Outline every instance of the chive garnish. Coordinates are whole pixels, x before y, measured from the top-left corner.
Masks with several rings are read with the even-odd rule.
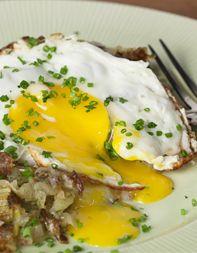
[[[180,211],[181,215],[183,215],[184,216],[188,214],[188,211],[185,209],[183,207]]]
[[[18,88],[27,89],[29,86],[29,82],[25,81],[27,80],[22,80],[18,86]]]
[[[52,152],[44,151],[43,150],[42,155],[46,158],[52,158]]]
[[[26,62],[22,57],[18,56],[17,58],[24,66],[26,63]]]
[[[149,226],[145,224],[143,224],[141,228],[142,228],[142,232],[146,233],[150,231],[152,227],[149,225]]]
[[[130,235],[124,235],[124,236],[120,238],[117,240],[118,244],[122,244],[127,242],[131,240],[132,238],[132,236]]]
[[[107,97],[104,101],[104,106],[108,106],[111,101],[113,101],[113,97],[111,96]]]
[[[156,130],[156,135],[159,136],[161,136],[163,134],[162,131],[158,130],[157,132]]]
[[[121,126],[126,127],[126,122],[122,120],[118,121],[115,122],[115,126]]]
[[[1,97],[0,95],[0,101],[3,102],[7,102],[9,99],[10,98],[6,95],[2,95]]]
[[[165,136],[168,138],[170,138],[174,135],[170,132],[166,133],[165,132]]]
[[[128,150],[132,148],[133,146],[133,144],[131,142],[127,142],[126,147]]]
[[[135,128],[135,129],[139,131],[144,129],[144,125],[145,123],[143,119],[139,119],[133,124]]]
[[[119,101],[120,103],[124,103],[128,102],[128,100],[122,97],[119,97]]]
[[[153,122],[150,122],[147,124],[148,128],[154,128],[158,125]]]
[[[177,124],[176,127],[178,131],[182,131],[182,126],[179,124]]]
[[[183,157],[187,157],[188,156],[188,152],[185,150],[181,150],[180,152],[180,156]]]

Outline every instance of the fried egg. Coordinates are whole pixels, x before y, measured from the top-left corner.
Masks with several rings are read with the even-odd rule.
[[[165,90],[155,75],[148,67],[148,63],[141,61],[130,61],[126,59],[116,57],[87,42],[77,40],[74,36],[67,38],[50,37],[42,43],[29,46],[25,41],[21,40],[14,45],[14,50],[9,54],[1,54],[0,59],[0,116],[2,123],[0,127],[1,139],[0,146],[1,150],[10,154],[17,160],[22,161],[35,162],[40,166],[62,169],[68,172],[75,171],[79,174],[108,186],[123,190],[132,190],[133,200],[143,203],[149,203],[160,200],[172,192],[173,184],[171,180],[157,171],[173,169],[174,165],[178,163],[180,156],[187,156],[193,152],[187,130],[179,112],[170,100]],[[87,237],[90,244],[102,246],[116,245],[118,238],[131,234],[134,239],[140,231],[128,222],[128,217],[137,218],[141,215],[127,206],[115,206],[109,203],[109,196],[106,192],[106,188],[99,187],[87,188],[83,197],[79,200],[77,217],[85,223],[84,227],[80,229],[72,227],[76,238]],[[111,233],[110,228],[116,226],[122,228]],[[103,227],[107,227],[106,237],[102,237]],[[94,231],[100,231],[100,238]]]
[[[140,61],[135,62],[115,57],[86,42],[80,42],[73,37],[59,40],[50,38],[43,43],[31,48],[23,41],[19,41],[14,51],[8,55],[2,55],[0,59],[1,74],[0,85],[3,89],[1,93],[9,97],[9,101],[1,103],[0,116],[6,121],[6,115],[10,123],[2,125],[2,132],[15,134],[26,123],[26,129],[20,133],[20,137],[24,138],[28,144],[20,148],[20,154],[26,151],[34,154],[38,151],[37,157],[41,154],[46,153],[45,157],[39,156],[43,164],[56,163],[63,165],[69,170],[73,170],[99,180],[117,185],[121,178],[110,166],[98,158],[104,156],[103,146],[111,130],[111,146],[118,155],[124,159],[132,161],[137,160],[145,161],[158,170],[171,169],[178,160],[178,155],[182,148],[188,153],[191,151],[186,129],[178,113],[157,78],[149,68],[147,63]],[[54,154],[47,157],[47,152]],[[7,146],[14,138],[9,139]],[[9,105],[12,101],[16,102]]]

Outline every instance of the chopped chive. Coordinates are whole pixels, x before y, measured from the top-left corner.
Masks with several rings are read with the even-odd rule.
[[[57,49],[54,45],[54,47],[50,47],[47,45],[46,45],[43,47],[43,51],[46,52],[52,52],[52,53],[56,52],[56,48]]]
[[[59,95],[58,94],[55,90],[46,91],[48,90],[44,90],[40,91],[42,92],[42,100],[44,103],[47,102],[48,99],[55,98]]]
[[[147,128],[154,128],[158,125],[153,122],[149,122],[147,126],[149,127]]]
[[[128,137],[132,136],[132,133],[131,132],[127,132],[125,135]]]
[[[122,97],[119,97],[119,101],[120,103],[124,103],[128,102],[128,100]]]
[[[46,158],[52,158],[52,152],[44,151],[43,150],[42,155]]]
[[[17,68],[14,68],[12,71],[13,73],[21,71]]]
[[[120,253],[119,250],[115,249],[113,250],[111,250],[110,253]]]
[[[17,58],[24,66],[26,63],[26,62],[22,57],[18,56]]]
[[[10,98],[6,95],[2,95],[1,97],[0,95],[0,101],[3,102],[7,102],[9,99]]]
[[[8,154],[14,159],[16,159],[18,157],[17,152],[16,154],[17,148],[16,147],[11,145],[11,146],[6,147],[4,150],[4,152]]]
[[[40,125],[39,124],[39,122],[37,121],[33,121],[33,125],[36,126]]]
[[[183,157],[187,157],[188,156],[188,152],[185,150],[181,150],[180,152],[180,156]]]
[[[33,171],[32,171],[31,167],[25,167],[23,171],[21,173],[22,176],[28,179],[31,179],[34,175]]]
[[[86,80],[84,77],[80,77],[79,80],[80,83],[83,84],[87,81]]]
[[[177,124],[176,127],[178,131],[182,131],[182,126],[179,124]]]
[[[3,140],[5,139],[5,135],[0,129],[0,139]]]
[[[120,238],[117,240],[118,244],[122,244],[127,242],[131,240],[132,238],[132,236],[130,235],[124,235],[124,236]]]
[[[70,78],[65,79],[63,83],[62,84],[63,87],[67,87],[72,88],[76,86],[77,82],[77,78],[72,76],[68,77]]]
[[[26,98],[31,99],[32,102],[38,102],[38,98],[37,100],[36,96],[32,95],[29,93],[25,93],[24,89],[23,91],[22,89],[21,94]]]
[[[111,142],[107,141],[105,141],[104,146],[104,147],[107,152],[109,156],[112,160],[115,160],[119,158],[119,156],[114,149]]]
[[[27,112],[28,116],[33,116],[38,117],[40,114],[32,108],[30,108]]]
[[[17,134],[11,133],[10,136],[13,141],[18,144],[25,145],[29,144],[29,141],[27,141]]]
[[[146,112],[150,112],[150,108],[145,108],[144,111]]]
[[[66,65],[60,69],[60,74],[65,75],[68,73],[68,67]]]
[[[36,137],[36,142],[41,142],[46,138],[44,137],[38,137],[37,139]]]
[[[96,101],[90,101],[88,105],[84,106],[86,109],[87,107],[86,112],[89,112],[93,110],[94,109],[96,109],[96,105],[99,103]]]
[[[188,212],[186,209],[181,209],[180,211],[181,215],[185,216],[186,214],[187,216]]]
[[[75,252],[80,252],[84,250],[81,246],[77,245],[74,245],[72,249],[74,253]]]
[[[93,83],[89,83],[88,82],[87,87],[93,87],[95,85]]]
[[[129,221],[134,227],[138,227],[140,222],[139,222],[137,218],[133,218],[129,219]]]
[[[52,59],[52,54],[50,53],[47,54],[47,59],[50,59],[48,60]]]
[[[27,81],[23,80],[22,80],[19,85],[18,88],[27,89],[29,87],[29,83]]]
[[[2,120],[5,125],[10,125],[13,121],[13,120],[9,118],[8,114],[4,114],[3,119]]]
[[[48,62],[45,60],[43,60],[39,58],[36,58],[38,59],[29,65],[35,65],[33,66],[38,67],[44,63]]]
[[[118,181],[118,185],[120,186],[124,184],[124,182],[122,181]]]
[[[154,133],[150,131],[148,132],[147,133],[151,136],[155,135],[154,134]]]
[[[104,101],[104,106],[108,106],[111,101],[113,101],[113,97],[111,96],[107,97]]]
[[[165,132],[165,136],[168,138],[170,138],[174,135],[170,132],[166,133]]]
[[[144,125],[145,123],[143,119],[139,119],[133,124],[135,128],[135,129],[139,131],[144,129]]]
[[[3,150],[4,148],[4,142],[2,141],[0,141],[0,150]]]
[[[1,70],[0,72],[0,79],[4,78],[3,77],[3,74]]]
[[[128,150],[132,148],[133,146],[133,144],[131,142],[127,142],[126,147]]]
[[[197,206],[197,199],[194,199],[193,197],[192,202],[192,206],[195,207]]]
[[[36,46],[37,44],[38,46],[38,39],[37,39],[33,37],[29,37],[27,41],[27,45],[31,48]]]
[[[150,231],[152,227],[145,224],[143,224],[141,228],[142,228],[142,232],[146,233]]]
[[[127,132],[126,128],[122,128],[124,129],[121,129],[121,133],[123,134]]]
[[[126,127],[126,122],[122,120],[118,121],[115,122],[115,126],[121,126]]]
[[[49,82],[45,81],[44,76],[40,75],[38,79],[38,81],[44,84],[49,87],[52,87],[56,85],[52,82]]]
[[[62,75],[58,73],[53,73],[52,77],[53,75],[53,78],[57,79],[61,79],[62,77]]]
[[[156,131],[156,135],[159,136],[161,136],[163,134],[162,131]]]
[[[57,49],[54,45],[53,47],[50,47],[50,51],[54,53],[55,51],[56,53],[56,49]]]
[[[49,52],[50,48],[48,45],[46,45],[43,47],[43,51],[48,52]]]

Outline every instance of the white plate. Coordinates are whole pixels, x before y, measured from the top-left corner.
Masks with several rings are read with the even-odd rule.
[[[149,44],[153,45],[161,54],[167,63],[168,61],[159,47],[158,38],[163,38],[168,44],[181,62],[183,66],[194,79],[197,80],[197,22],[191,19],[152,10],[124,5],[99,3],[100,2],[58,1],[0,1],[0,47],[25,35],[30,35],[34,36],[50,34],[56,32],[62,32],[67,35],[76,31],[80,32],[82,38],[89,40],[99,41],[110,46],[118,45],[129,46],[145,46]],[[150,233],[142,235],[136,240],[127,245],[123,245],[120,249],[120,252],[137,253],[193,253],[197,252],[197,207],[192,207],[191,198],[197,198],[197,165],[191,164],[178,171],[172,172],[168,174],[175,182],[175,189],[173,193],[162,201],[146,206],[145,211],[150,215],[150,222],[153,228]],[[43,251],[54,253],[61,249],[59,248],[26,248],[23,252],[30,253],[35,253]],[[91,252],[110,252],[110,249],[90,248]],[[190,212],[185,216],[180,215],[180,208],[185,208]],[[185,194],[189,197],[187,199],[183,198]],[[65,245],[62,249],[66,249]]]

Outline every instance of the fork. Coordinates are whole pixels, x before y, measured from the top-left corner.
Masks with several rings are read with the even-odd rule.
[[[197,124],[197,104],[194,100],[182,86],[180,85],[169,71],[168,69],[164,64],[158,54],[153,48],[150,44],[149,48],[155,57],[155,60],[163,73],[168,80],[172,87],[174,92],[176,93],[172,95],[178,96],[177,97],[180,101],[183,107],[185,108],[187,117],[190,122],[191,125],[196,128]],[[191,93],[193,94],[195,99],[197,99],[197,85],[189,76],[166,45],[163,41],[163,40],[159,39],[159,41],[165,52],[176,69],[186,84]]]

